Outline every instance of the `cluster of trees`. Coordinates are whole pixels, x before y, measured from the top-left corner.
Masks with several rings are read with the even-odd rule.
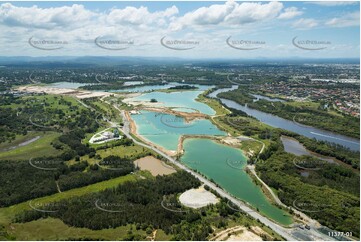
[[[273,146],[272,151],[268,153],[261,162],[257,162],[256,168],[262,180],[278,191],[278,195],[282,202],[286,204],[302,211],[322,224],[332,229],[346,232],[351,231],[355,236],[359,236],[360,207],[359,206],[359,191],[357,191],[360,185],[359,180],[359,174],[354,172],[350,169],[336,164],[332,164],[322,163],[321,169],[315,170],[305,170],[297,168],[293,163],[295,156],[282,151],[282,145],[279,143]],[[308,172],[308,177],[301,176],[301,172]],[[305,156],[302,160],[308,160]],[[302,165],[307,167],[307,163]]]
[[[249,136],[259,136],[259,138],[264,139],[269,139],[272,132],[268,130],[264,130],[261,126],[257,125],[256,126],[252,117],[250,117],[244,116],[242,111],[234,112],[232,109],[232,114],[230,114],[224,117],[221,117],[222,122],[223,122],[230,126],[239,131],[244,135]]]
[[[308,125],[338,133],[352,137],[359,138],[360,136],[360,132],[359,128],[360,122],[358,118],[347,115],[334,115],[329,113],[323,109],[323,105],[319,105],[319,108],[315,108],[304,105],[297,106],[291,105],[286,102],[274,102],[261,99],[254,103],[254,97],[249,94],[249,89],[241,87],[243,89],[238,89],[227,92],[221,93],[217,96],[219,97],[229,99],[243,105],[246,104],[251,108],[276,115],[283,118],[296,121],[302,124]]]
[[[24,116],[19,117],[18,115],[17,117],[17,111],[10,108],[6,108],[0,107],[0,143],[13,141],[16,137],[16,135],[26,135],[27,133],[28,128],[29,124],[29,120]]]
[[[54,213],[44,213],[33,210],[26,211],[18,215],[16,219],[17,222],[26,222],[49,216],[59,218],[69,225],[79,227],[84,227],[96,230],[116,227],[129,224],[139,224],[143,227],[161,228],[167,233],[172,233],[172,225],[181,223],[183,220],[191,223],[201,218],[196,210],[189,209],[184,213],[175,213],[164,208],[161,204],[165,196],[177,194],[191,188],[198,187],[201,183],[187,172],[181,171],[168,176],[157,176],[155,179],[139,180],[135,182],[128,182],[121,185],[114,189],[108,189],[99,193],[91,194],[58,202],[53,206],[60,209]],[[110,211],[119,211],[117,212],[108,212]]]
[[[55,193],[57,192],[54,176],[53,172],[37,169],[33,167],[26,161],[0,161],[0,181],[2,185],[0,187],[0,207],[3,207],[18,203],[35,198]],[[58,164],[59,170],[66,169],[66,166],[62,164]]]
[[[95,148],[97,150],[99,150],[111,148],[118,146],[134,146],[134,141],[124,136],[121,139],[113,141],[110,143],[105,143],[104,145],[100,145]]]
[[[15,97],[14,95],[5,95],[0,98],[0,143],[13,141],[17,135],[26,135],[28,131],[50,131],[48,130],[63,132],[61,131],[67,132],[70,130],[78,129],[79,127],[88,133],[96,131],[98,127],[97,123],[94,119],[95,114],[91,111],[82,109],[61,97],[55,97],[55,101],[47,98],[49,97],[42,95],[37,95],[32,98]],[[16,107],[8,106],[10,104],[16,104]]]
[[[56,193],[57,189],[56,182],[57,182],[61,191],[63,191],[83,186],[121,176],[128,174],[134,171],[134,165],[132,161],[122,159],[116,156],[110,156],[103,159],[99,164],[89,165],[86,161],[82,161],[68,167],[62,160],[52,159],[38,159],[30,161],[0,161],[0,181],[2,185],[0,188],[0,207],[3,207],[29,200],[35,198]],[[117,169],[107,169],[108,167]],[[31,164],[35,165],[36,167],[32,166]]]
[[[225,92],[218,94],[219,99],[220,98],[223,98],[235,101],[236,102],[243,105],[247,103],[249,104],[252,103],[255,98],[251,95],[249,93],[247,90],[248,89],[239,89],[241,88],[227,92]]]
[[[357,173],[352,171],[352,170],[340,165],[330,164],[326,162],[320,162],[320,160],[316,160],[309,157],[302,157],[303,161],[307,161],[310,160],[310,168],[314,167],[319,170],[313,172],[309,172],[308,177],[301,177],[301,180],[306,183],[315,185],[320,187],[325,186],[335,189],[339,191],[343,191],[354,195],[359,197],[360,193],[360,177]],[[303,167],[307,166],[307,162],[306,164],[302,164]]]
[[[232,208],[236,206],[226,199],[220,199],[219,203],[207,206],[200,209],[193,209],[187,208],[180,204],[177,198],[179,194],[191,188],[198,187],[201,183],[194,177],[183,170],[168,176],[158,176],[153,179],[139,180],[122,184],[115,188],[105,190],[98,193],[92,193],[79,197],[59,201],[47,206],[57,209],[51,213],[45,213],[33,210],[28,210],[16,215],[14,222],[29,222],[40,218],[51,217],[58,218],[70,226],[83,227],[95,230],[113,228],[130,224],[134,224],[125,236],[118,239],[130,241],[146,239],[137,232],[139,230],[146,231],[147,234],[151,234],[155,229],[162,229],[166,234],[171,236],[171,240],[188,240],[205,241],[215,234],[214,228],[225,229],[231,221],[241,224],[248,228],[254,225],[265,227],[261,223],[257,222],[248,215],[242,212],[239,212]],[[183,212],[176,212],[169,210],[178,208]],[[272,237],[265,237],[267,239],[271,241]],[[113,157],[109,157],[109,161],[112,161]],[[210,190],[208,186],[206,189]]]
[[[57,179],[60,190],[67,190],[88,185],[91,184],[129,174],[135,170],[133,162],[128,160],[122,159],[116,156],[110,156],[103,159],[99,164],[90,165],[87,171],[88,172],[82,172],[85,170],[80,170],[62,174]],[[101,165],[105,163],[107,165]],[[72,169],[72,166],[69,167]],[[108,161],[111,160],[111,162]]]
[[[231,117],[235,117],[239,116],[246,117],[250,117],[248,114],[240,110],[235,109],[227,106],[227,110],[228,108],[232,113],[228,115]]]
[[[79,156],[83,156],[92,152],[96,152],[94,148],[89,147],[89,144],[84,144],[80,141],[85,138],[86,133],[82,130],[81,129],[77,129],[62,135],[58,138],[58,141],[66,145],[67,148],[65,150],[60,157],[64,160],[69,160],[73,158],[77,155]],[[54,145],[54,142],[53,145],[56,149],[60,147]]]
[[[192,90],[197,89],[197,87],[192,85],[178,85],[176,86],[167,88],[170,90]]]

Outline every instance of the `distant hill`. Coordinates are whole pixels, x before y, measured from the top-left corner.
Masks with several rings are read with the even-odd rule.
[[[202,63],[205,64],[209,63],[216,64],[265,64],[269,65],[286,64],[318,64],[322,63],[327,64],[327,63],[354,64],[360,64],[359,59],[352,58],[336,59],[307,59],[299,58],[277,59],[264,58],[246,59],[186,59],[170,57],[140,57],[118,56],[48,56],[40,57],[18,56],[0,56],[0,65],[11,66],[51,66],[55,67],[78,66],[78,67],[82,66],[121,65],[148,65],[171,64],[198,64]]]

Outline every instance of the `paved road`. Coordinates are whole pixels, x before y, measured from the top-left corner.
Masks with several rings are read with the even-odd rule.
[[[246,213],[255,219],[257,219],[283,237],[287,240],[293,241],[298,240],[305,241],[309,240],[324,241],[331,241],[336,240],[328,236],[321,233],[312,225],[310,230],[298,228],[300,227],[296,226],[292,228],[285,228],[279,225],[260,214],[249,206],[248,207],[245,203],[234,197],[230,194],[217,186],[199,174],[190,169],[173,158],[169,156],[155,147],[145,144],[134,139],[130,134],[130,123],[123,111],[116,107],[115,108],[120,111],[123,119],[123,127],[121,130],[124,134],[124,135],[133,140],[133,142],[141,146],[151,149],[157,153],[164,157],[169,161],[177,166],[183,170],[187,171],[203,183],[208,186],[212,189],[216,191],[221,197],[229,199],[232,203],[236,205],[239,209]]]
[[[297,238],[292,235],[291,229],[287,229],[282,227],[259,214],[254,210],[247,206],[242,202],[235,198],[225,191],[218,187],[216,185],[192,170],[180,163],[176,160],[154,147],[137,141],[129,133],[129,121],[123,111],[122,112],[123,121],[124,125],[122,131],[127,137],[133,140],[133,142],[141,146],[151,149],[159,154],[180,168],[190,173],[206,185],[207,185],[212,189],[216,191],[220,196],[228,199],[237,206],[239,207],[239,209],[247,213],[254,218],[259,220],[263,223],[268,226],[281,236],[288,240],[297,240]]]

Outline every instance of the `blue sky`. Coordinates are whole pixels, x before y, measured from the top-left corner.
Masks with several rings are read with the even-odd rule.
[[[224,2],[148,2],[0,2],[0,27],[2,31],[0,38],[0,48],[2,56],[97,55],[132,56],[181,57],[196,58],[342,58],[359,58],[360,47],[359,2],[236,2],[232,1]]]

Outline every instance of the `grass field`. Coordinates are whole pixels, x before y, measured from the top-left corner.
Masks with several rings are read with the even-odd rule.
[[[159,229],[158,228],[157,233],[155,239],[155,241],[169,241],[171,239],[170,236],[166,235],[164,231]]]
[[[229,117],[218,117],[214,118],[215,121],[220,123],[223,128],[226,128],[225,132],[229,132],[232,136],[242,135],[244,131],[242,125],[238,124],[237,125],[237,120],[244,120],[244,122],[247,122],[247,126],[256,127],[260,129],[272,129],[274,128],[263,123],[261,123],[257,120],[252,118],[246,117],[239,117],[239,115],[236,119]],[[236,125],[231,125],[234,124]]]
[[[44,95],[34,95],[24,96],[22,99],[26,101],[29,104],[38,104],[45,103],[49,104],[49,107],[62,110],[66,113],[70,111],[68,105],[64,104],[59,104],[58,101],[62,99],[72,104],[70,105],[73,106],[78,106],[79,110],[84,109],[85,109],[85,107],[78,103],[76,99],[72,97],[68,96],[63,96],[57,95],[48,94]],[[20,105],[15,104],[11,104],[11,107],[17,107]]]
[[[9,142],[0,143],[0,151],[5,151],[3,150],[8,149],[14,146],[16,146],[22,143],[30,140],[38,136],[43,136],[43,132],[39,131],[31,131],[24,135],[16,135],[15,140],[9,143]]]
[[[246,140],[248,141],[242,141],[241,143],[241,147],[242,151],[244,151],[248,153],[258,154],[260,151],[262,147],[262,144],[256,141]]]
[[[92,104],[96,106],[97,108],[101,110],[102,113],[109,115],[111,115],[111,118],[110,116],[112,122],[120,123],[122,120],[122,119],[118,111],[112,106],[107,103],[100,100],[96,100],[98,101],[92,101]]]
[[[308,109],[317,110],[318,110],[321,104],[317,102],[310,101],[300,102],[292,101],[290,101],[285,104],[295,107]],[[329,114],[334,115],[340,117],[342,117],[342,114],[336,111],[328,109],[327,112]]]
[[[292,102],[287,102],[286,104],[297,107],[303,107],[307,108],[314,109],[316,110],[319,106],[321,104],[314,102],[296,102],[290,101]]]
[[[33,157],[50,156],[55,156],[61,154],[62,151],[54,148],[50,143],[55,139],[61,135],[60,133],[49,131],[44,132],[33,132],[28,135],[34,137],[38,135],[42,137],[28,145],[27,145],[11,150],[0,153],[0,159],[19,160],[24,159],[28,159]],[[14,142],[10,143],[6,143],[7,146],[12,146],[17,144],[25,139],[28,140],[28,138],[23,137],[19,136]],[[6,144],[1,144],[4,145]]]
[[[144,230],[135,230],[134,225],[121,226],[113,229],[92,230],[85,228],[81,228],[71,227],[65,224],[59,219],[49,218],[33,221],[26,223],[16,224],[12,224],[12,228],[9,232],[13,235],[16,235],[16,240],[41,240],[45,241],[64,240],[80,240],[85,238],[88,240],[120,240],[124,239],[131,227],[134,234],[139,234],[143,237],[147,236]]]
[[[201,102],[209,106],[214,110],[216,111],[216,115],[222,115],[229,114],[230,112],[229,110],[224,107],[224,106],[220,104],[220,102],[215,99],[208,98],[201,94],[196,99],[196,101]]]
[[[155,155],[155,153],[150,150],[140,146],[136,145],[132,146],[116,146],[116,147],[99,150],[97,150],[97,154],[99,154],[101,158],[104,158],[108,156],[113,155],[118,156],[122,158],[128,158],[129,160],[133,160],[141,156],[145,156],[150,152]],[[94,164],[100,161],[94,158],[91,158],[87,155],[84,156],[82,156],[80,160],[87,160],[89,164]],[[73,164],[75,163],[75,159],[73,159],[68,162],[69,164]],[[112,143],[110,142],[109,146]]]

